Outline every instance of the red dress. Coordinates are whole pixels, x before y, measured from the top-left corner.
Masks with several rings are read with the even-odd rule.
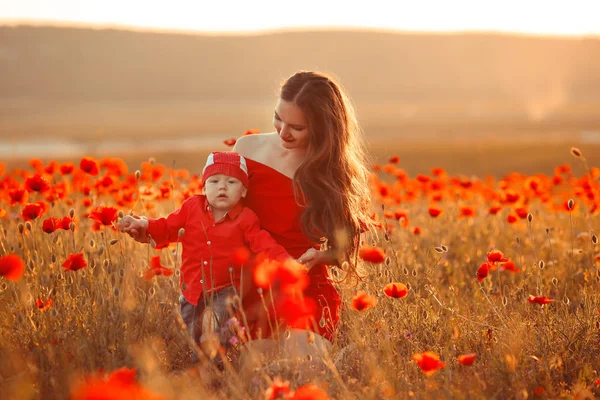
[[[304,234],[301,228],[301,216],[303,209],[296,202],[294,195],[292,179],[265,164],[246,158],[249,177],[248,193],[245,200],[245,205],[257,215],[262,228],[269,232],[275,241],[286,249],[292,257],[297,258],[303,254],[311,247],[318,249],[318,245],[310,241]],[[312,330],[331,341],[339,320],[340,296],[328,278],[328,272],[325,265],[317,265],[309,270],[310,284],[304,292],[304,297],[314,301],[315,311],[311,313],[314,321]],[[272,312],[268,317],[256,288],[252,288],[244,299],[244,308],[253,339],[257,338],[259,328],[262,338],[271,336],[268,318],[273,318]],[[257,312],[251,310],[263,310]]]

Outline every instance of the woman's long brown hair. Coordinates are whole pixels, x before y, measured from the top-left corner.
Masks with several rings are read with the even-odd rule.
[[[297,72],[282,85],[280,95],[283,100],[293,102],[300,107],[306,117],[309,133],[309,143],[304,161],[294,175],[294,184],[296,197],[305,208],[302,215],[302,226],[306,235],[313,241],[318,241],[320,237],[326,237],[329,245],[338,251],[338,255],[353,266],[352,271],[356,272],[353,261],[355,252],[359,244],[359,234],[362,228],[369,228],[371,221],[368,214],[370,210],[369,172],[363,136],[356,119],[352,105],[340,86],[330,78],[318,72]]]

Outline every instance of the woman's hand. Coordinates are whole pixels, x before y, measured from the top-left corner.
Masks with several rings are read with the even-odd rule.
[[[327,264],[327,265],[335,263],[330,251],[322,250],[317,250],[313,248],[309,248],[306,252],[299,257],[296,261],[305,265],[310,270],[313,266],[321,264]]]
[[[149,239],[146,233],[146,230],[148,226],[148,221],[145,217],[141,217],[136,215],[132,216],[127,215],[120,221],[119,226],[119,231],[126,233],[135,240],[142,243],[147,243]]]

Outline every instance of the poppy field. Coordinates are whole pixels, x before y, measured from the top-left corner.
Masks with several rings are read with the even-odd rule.
[[[5,399],[265,399],[548,398],[582,399],[600,396],[600,256],[598,217],[600,213],[600,169],[577,148],[567,148],[572,162],[556,166],[552,174],[525,175],[517,171],[503,176],[469,177],[449,174],[440,167],[410,177],[398,156],[389,155],[384,163],[374,164],[371,182],[373,200],[372,229],[364,235],[357,257],[360,280],[345,279],[346,267],[330,269],[342,298],[342,315],[334,346],[317,361],[311,357],[297,362],[277,358],[262,360],[260,367],[241,374],[238,363],[247,351],[243,321],[231,321],[231,334],[226,346],[215,348],[214,355],[226,361],[222,371],[206,360],[192,365],[190,341],[178,313],[180,243],[163,248],[137,243],[117,230],[119,219],[128,214],[164,217],[201,189],[199,175],[149,160],[132,171],[122,159],[85,157],[71,162],[31,159],[27,168],[8,169],[0,163],[0,392]],[[265,285],[283,269],[298,282],[304,282],[302,267],[293,263],[266,263],[256,268]]]

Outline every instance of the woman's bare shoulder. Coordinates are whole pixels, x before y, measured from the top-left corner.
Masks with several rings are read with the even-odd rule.
[[[276,133],[262,133],[260,134],[253,134],[240,137],[236,142],[232,150],[245,157],[253,158],[251,157],[255,155],[258,150],[264,149],[265,145],[272,142],[273,137],[277,135]]]

